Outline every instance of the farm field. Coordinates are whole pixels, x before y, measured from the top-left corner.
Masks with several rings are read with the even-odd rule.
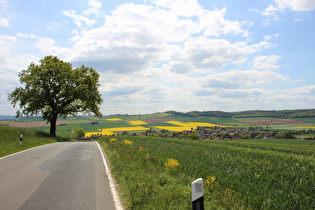
[[[283,119],[263,117],[243,118],[229,118],[198,116],[200,117],[191,117],[175,115],[164,113],[145,115],[126,115],[108,116],[100,119],[87,116],[83,116],[69,117],[64,120],[60,119],[57,123],[57,136],[74,137],[72,131],[78,128],[83,128],[87,134],[87,136],[99,134],[108,135],[113,135],[124,131],[138,134],[144,132],[149,129],[158,131],[163,129],[172,132],[180,132],[186,130],[196,129],[198,126],[207,127],[217,126],[222,127],[232,126],[234,128],[247,128],[253,126],[259,126],[265,129],[281,131],[285,132],[290,131],[306,130],[315,128],[315,118],[305,118]],[[3,122],[12,126],[28,128],[29,129],[41,131],[49,133],[49,124],[46,124],[46,121],[39,121],[39,117],[23,118],[12,121],[7,121]]]
[[[104,148],[109,158],[114,176],[120,186],[121,192],[126,202],[127,209],[149,209],[158,206],[172,208],[191,209],[191,182],[198,178],[203,178],[204,182],[205,205],[206,209],[220,208],[227,209],[312,209],[315,204],[314,184],[315,180],[314,170],[315,162],[315,146],[313,141],[269,139],[263,140],[257,140],[249,139],[245,140],[215,141],[197,141],[173,139],[165,139],[149,137],[130,137],[118,136],[116,141],[109,141],[111,137],[99,141]]]
[[[115,132],[123,132],[121,131],[140,133],[150,129],[157,130],[166,129],[170,131],[175,131],[180,132],[186,130],[196,129],[198,125],[199,126],[210,126],[208,127],[219,125],[206,122],[189,122],[175,121],[169,118],[164,118],[168,115],[162,114],[156,114],[152,115],[145,115],[144,119],[139,120],[135,120],[134,118],[124,116],[114,117],[106,117],[101,119],[97,118],[89,117],[70,117],[65,120],[57,121],[57,128],[56,132],[58,136],[74,137],[72,132],[77,128],[83,128],[88,136],[100,134],[105,135],[115,135]],[[49,133],[49,124],[46,124],[46,121],[34,121],[32,120],[28,121],[24,119],[22,120],[16,120],[20,122],[11,122],[10,126],[26,128]],[[152,117],[160,116],[160,118],[152,118]],[[191,118],[189,119],[192,121],[195,119]]]

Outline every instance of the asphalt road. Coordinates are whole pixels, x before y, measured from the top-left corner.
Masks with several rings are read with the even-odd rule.
[[[65,142],[47,145],[30,150],[8,157],[0,159],[0,209],[46,209],[113,209],[118,208],[113,199],[113,194],[111,188],[112,183],[110,182],[109,175],[105,170],[102,154],[95,142]]]

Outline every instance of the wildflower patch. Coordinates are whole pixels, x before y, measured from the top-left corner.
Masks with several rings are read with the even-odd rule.
[[[117,142],[117,139],[115,138],[111,138],[109,141],[110,143],[115,142]]]
[[[124,142],[124,144],[128,145],[132,145],[133,143],[133,142],[125,139]]]
[[[210,175],[212,176],[208,176],[208,177],[205,181],[205,183],[207,188],[210,192],[214,190],[213,189],[217,187],[218,185],[218,181],[217,183],[216,179],[214,175]]]
[[[169,158],[164,164],[165,168],[168,170],[174,170],[175,168],[180,166],[179,162],[175,159],[171,158]]]

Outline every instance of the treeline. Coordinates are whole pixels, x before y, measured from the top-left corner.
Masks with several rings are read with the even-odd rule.
[[[197,111],[193,111],[185,113],[174,111],[167,111],[166,113],[174,115],[184,116],[189,117],[205,117],[203,116],[212,117],[216,117],[231,118],[233,117],[233,113],[220,111],[203,111],[201,112]]]
[[[308,118],[315,117],[315,109],[302,109],[298,110],[271,110],[267,111],[257,110],[246,111],[234,112],[212,111],[193,111],[185,113],[181,112],[173,111],[167,111],[166,113],[170,114],[175,115],[190,117],[211,117],[232,118],[241,118],[262,117],[282,118],[286,119],[287,118]]]

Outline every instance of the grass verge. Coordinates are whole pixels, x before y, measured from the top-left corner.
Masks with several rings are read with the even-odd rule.
[[[53,143],[60,141],[60,139],[58,138],[52,137],[48,134],[43,132],[36,131],[20,128],[13,128],[8,126],[2,125],[0,127],[0,157],[1,157],[18,152],[24,150],[34,147],[46,144]],[[20,134],[24,135],[23,136],[23,142],[21,146],[20,144]],[[63,138],[62,140],[69,140],[67,137],[67,139]]]
[[[107,138],[99,141],[103,147],[110,161],[113,175],[120,187],[120,190],[126,209],[191,209],[191,182],[198,178],[203,178],[204,182],[205,209],[262,209],[266,208],[295,209],[311,209],[315,204],[314,190],[315,178],[314,174],[315,150],[310,141],[284,140],[273,140],[269,142],[264,142],[257,140],[222,142],[224,141],[197,141],[155,138],[151,137],[125,137],[117,136],[117,141]]]

